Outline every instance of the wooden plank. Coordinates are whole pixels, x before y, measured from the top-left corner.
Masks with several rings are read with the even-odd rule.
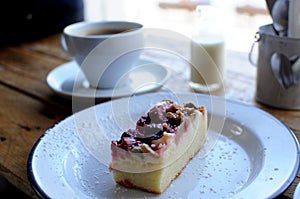
[[[62,48],[60,43],[61,39],[61,33],[57,33],[59,34],[55,34],[48,37],[33,41],[21,44],[20,47],[32,50],[33,51],[43,53],[51,56],[54,57],[67,60],[71,60],[71,56],[68,55]]]
[[[2,68],[2,70],[9,70],[24,76],[39,80],[44,81],[46,76],[49,71],[61,64],[69,60],[56,59],[51,56],[29,50],[27,49],[15,47],[8,47],[0,50],[0,65]]]
[[[17,187],[28,194],[33,196],[34,194],[28,182],[26,174],[26,165],[27,157],[33,145],[36,141],[44,132],[47,129],[67,116],[71,114],[71,101],[61,101],[47,86],[45,80],[47,73],[57,66],[69,60],[68,55],[60,48],[60,34],[48,38],[26,43],[18,46],[8,47],[0,49],[0,93],[0,122],[0,174],[9,179]],[[290,127],[294,132],[298,139],[300,139],[300,111],[289,111],[271,108],[255,102],[255,72],[255,68],[251,68],[247,62],[247,57],[245,53],[239,55],[235,53],[231,53],[228,59],[232,56],[232,60],[228,60],[227,71],[225,80],[226,88],[226,97],[237,99],[257,106],[276,116]],[[284,194],[291,198],[300,176],[298,175],[294,182]],[[180,86],[179,91],[183,89],[189,90]],[[246,72],[245,68],[251,72]],[[173,85],[178,87],[178,83]]]
[[[61,98],[54,94],[51,89],[47,86],[46,81],[47,74],[53,69],[61,64],[62,64],[69,60],[58,59],[50,55],[44,53],[33,51],[32,50],[17,46],[18,47],[8,47],[0,49],[0,83],[28,95],[46,102],[50,104],[56,104],[58,107],[71,106],[71,102]]]
[[[33,192],[28,182],[27,175],[27,161],[28,155],[34,144],[45,131],[56,123],[68,116],[65,110],[61,110],[47,105],[39,101],[8,88],[2,85],[0,85],[0,104],[0,149],[0,164],[2,165],[0,168],[0,175],[7,178],[11,183],[29,195],[34,196]]]
[[[71,101],[62,98],[58,96],[46,85],[45,80],[36,79],[30,78],[32,77],[24,76],[21,71],[21,73],[3,69],[0,68],[1,72],[0,73],[0,83],[1,83],[6,86],[15,90],[39,100],[45,102],[50,105],[55,106],[58,108],[63,109],[70,109],[71,105],[72,105]]]

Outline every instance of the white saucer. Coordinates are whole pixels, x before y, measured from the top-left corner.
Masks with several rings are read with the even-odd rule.
[[[140,60],[136,67],[130,72],[129,76],[129,80],[126,86],[109,89],[98,89],[90,87],[88,83],[83,74],[78,66],[74,61],[68,62],[57,67],[50,72],[47,76],[47,83],[50,88],[56,93],[63,97],[70,99],[74,98],[92,98],[97,99],[116,98],[153,91],[163,86],[170,76],[170,71],[163,66],[155,63],[143,60]]]

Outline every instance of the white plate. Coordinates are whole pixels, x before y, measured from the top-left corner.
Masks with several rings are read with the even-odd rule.
[[[129,76],[129,80],[126,86],[109,89],[98,89],[90,87],[88,83],[83,74],[78,66],[74,61],[68,62],[57,67],[50,72],[47,76],[47,83],[50,88],[56,93],[64,97],[69,99],[76,98],[82,98],[80,99],[88,98],[99,99],[116,98],[133,95],[147,92],[155,90],[163,86],[163,85],[168,79],[170,75],[169,71],[164,67],[149,61],[144,60],[140,60],[135,68],[130,72]]]
[[[297,184],[299,185],[297,185],[293,195],[293,199],[300,199],[300,183]]]
[[[44,198],[152,198],[242,198],[273,198],[283,192],[290,184],[296,176],[299,165],[299,145],[294,135],[289,128],[273,116],[263,110],[242,103],[221,98],[197,94],[153,93],[114,100],[92,107],[77,113],[59,123],[47,131],[34,146],[28,161],[28,175],[33,188]],[[157,195],[123,187],[115,184],[108,167],[110,159],[110,140],[118,138],[124,129],[134,126],[134,121],[154,104],[163,99],[171,99],[180,103],[189,101],[207,106],[209,114],[208,141],[203,149],[187,166],[180,175],[162,195]],[[222,129],[221,135],[218,129]]]

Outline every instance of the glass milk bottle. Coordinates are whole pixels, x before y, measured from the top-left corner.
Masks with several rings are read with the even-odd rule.
[[[223,87],[224,60],[225,54],[225,41],[222,32],[222,30],[219,25],[221,21],[217,21],[219,16],[216,9],[211,6],[197,6],[196,12],[197,16],[195,31],[192,36],[191,43],[191,57],[190,62],[191,70],[191,74],[190,78],[191,82],[191,86],[194,91],[201,92],[210,93],[218,90]]]

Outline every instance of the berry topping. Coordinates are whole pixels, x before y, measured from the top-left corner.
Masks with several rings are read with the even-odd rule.
[[[171,134],[176,134],[178,127],[182,122],[183,112],[185,108],[189,109],[193,109],[196,107],[191,103],[187,104],[183,107],[175,104],[173,101],[168,100],[164,100],[155,106],[151,110],[139,118],[136,124],[136,129],[130,129],[123,133],[119,141],[113,141],[113,143],[119,147],[129,151],[137,152],[141,152],[144,150],[141,150],[145,144],[153,150],[157,150],[160,146],[165,144],[166,140],[162,138],[167,134],[169,138]],[[161,139],[164,143],[158,144],[156,143]]]

